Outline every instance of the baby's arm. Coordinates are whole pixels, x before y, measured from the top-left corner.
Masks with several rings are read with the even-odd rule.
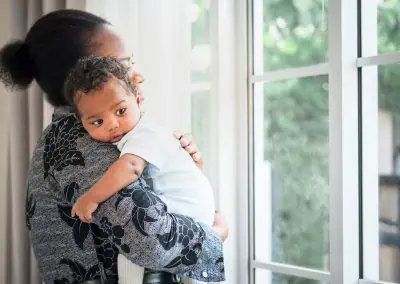
[[[128,185],[139,179],[147,163],[146,161],[138,156],[131,154],[125,154],[112,164],[106,172],[95,184],[92,188],[91,188],[76,201],[72,209],[71,214],[73,218],[76,214],[83,222],[91,222],[92,214],[97,208],[99,203],[103,202],[123,188]]]

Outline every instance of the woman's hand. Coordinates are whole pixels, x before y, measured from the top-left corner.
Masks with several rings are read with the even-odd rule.
[[[213,222],[212,228],[218,233],[221,238],[221,240],[224,242],[226,240],[229,235],[229,230],[225,217],[219,212],[217,210],[214,216],[214,224]]]
[[[203,170],[203,159],[201,153],[198,148],[196,144],[194,143],[192,135],[188,134],[189,133],[184,134],[183,132],[179,131],[174,131],[174,133],[173,134],[175,138],[179,140],[181,145],[185,150],[187,152],[190,154],[197,167],[202,170]]]

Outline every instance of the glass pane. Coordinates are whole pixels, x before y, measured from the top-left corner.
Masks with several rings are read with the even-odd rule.
[[[329,237],[328,233],[329,225],[329,173],[328,144],[329,140],[328,103],[328,76],[311,77],[254,85],[254,132],[255,202],[255,251],[256,259],[263,262],[271,261],[325,270],[329,269]]]
[[[191,55],[191,82],[205,81],[209,81],[211,77],[211,56],[210,33],[210,0],[192,0],[192,31],[191,48],[192,46]]]
[[[268,71],[293,67],[297,67],[320,63],[327,61],[328,55],[327,9],[328,5],[328,0],[255,0],[253,12],[254,18],[254,61],[255,73],[258,74]]]
[[[400,65],[394,64],[395,65],[380,66],[378,69],[378,96],[379,100],[378,119],[378,127],[379,165],[379,229],[380,243],[379,254],[380,280],[394,282],[400,282],[400,175],[400,98],[399,94],[400,86],[399,78],[400,72]]]
[[[389,52],[400,51],[400,40],[398,36],[399,27],[400,23],[400,0],[371,0],[377,3],[378,9],[378,49],[380,53]],[[367,32],[365,36],[368,36],[368,32]]]
[[[323,284],[328,284],[327,282],[323,282],[299,277],[281,274],[275,273],[268,270],[260,269],[256,269],[255,274],[255,284],[320,284],[325,283]]]
[[[204,162],[204,171],[207,177],[211,178],[210,173],[210,120],[211,116],[210,107],[210,91],[204,91],[202,92],[198,92],[192,93],[191,98],[191,120],[192,134],[195,138],[196,143],[201,151],[203,156]]]

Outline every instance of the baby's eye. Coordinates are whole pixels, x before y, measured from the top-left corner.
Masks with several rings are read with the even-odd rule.
[[[122,109],[118,109],[116,113],[119,117],[120,116],[124,114],[126,112],[127,108],[120,108]]]
[[[103,123],[103,119],[99,119],[91,123],[94,125],[97,126],[101,126]]]

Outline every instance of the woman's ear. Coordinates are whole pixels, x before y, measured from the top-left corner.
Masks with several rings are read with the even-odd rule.
[[[139,73],[135,71],[133,71],[130,76],[132,83],[137,86],[143,83],[144,81],[144,77]],[[143,94],[141,91],[139,87],[136,96],[136,100],[139,106],[144,100]]]
[[[136,98],[135,98],[138,105],[142,105],[141,104],[144,100],[144,98],[141,92],[140,91],[137,95],[136,93]]]

